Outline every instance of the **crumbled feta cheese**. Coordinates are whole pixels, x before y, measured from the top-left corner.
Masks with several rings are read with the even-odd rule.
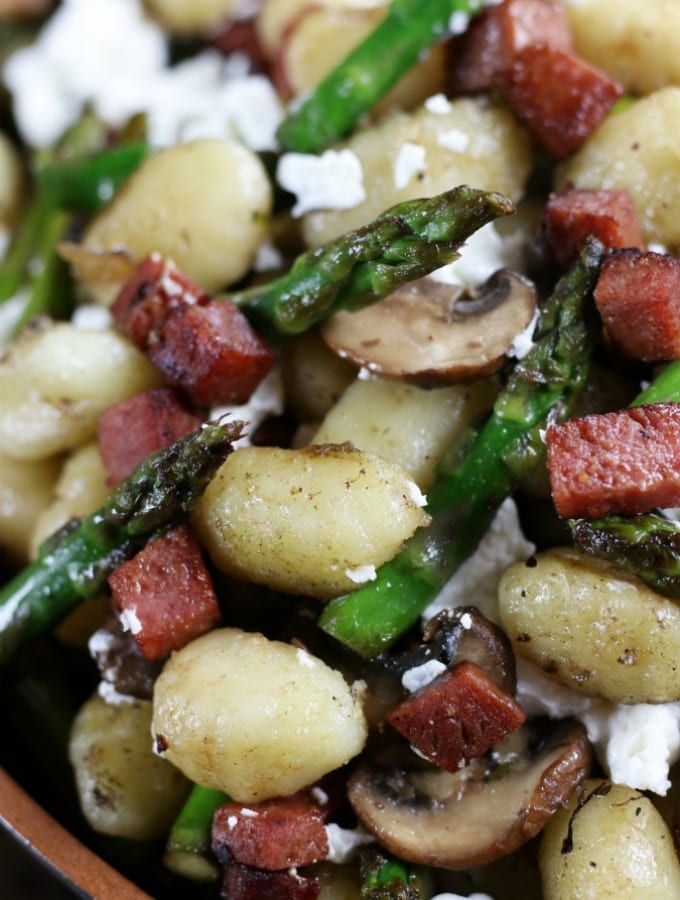
[[[109,309],[98,304],[84,304],[76,307],[71,317],[71,324],[77,328],[85,330],[96,330],[100,331],[109,328],[113,322],[113,317]]]
[[[46,146],[55,142],[78,117],[88,102],[112,124],[121,126],[129,116],[144,109],[141,99],[149,82],[167,63],[168,55],[166,38],[160,26],[146,18],[139,0],[64,0],[44,26],[36,41],[10,55],[4,69],[4,79],[13,97],[13,110],[20,132],[29,143],[35,146]]]
[[[310,653],[302,648],[297,648],[296,652],[296,656],[298,663],[307,668],[314,668],[317,663],[316,658]]]
[[[125,703],[135,703],[136,697],[119,693],[110,682],[103,680],[99,682],[97,690],[98,695],[106,702],[113,705],[117,705]]]
[[[468,13],[458,10],[453,13],[449,19],[448,28],[451,35],[456,35],[464,33],[467,29],[470,21],[470,16]]]
[[[3,70],[20,131],[28,143],[38,147],[51,145],[79,118],[86,103],[108,124],[120,128],[133,114],[146,113],[149,144],[162,148],[200,138],[234,138],[256,151],[277,149],[276,132],[285,112],[271,82],[264,75],[250,75],[250,63],[246,55],[236,53],[226,56],[209,49],[169,68],[166,35],[158,25],[145,17],[140,0],[65,0],[46,24],[35,43],[12,54]]]
[[[401,681],[403,687],[410,692],[413,693],[423,688],[431,682],[447,668],[445,664],[436,659],[432,659],[418,666],[413,667],[403,673]]]
[[[345,575],[353,582],[357,584],[362,584],[376,579],[377,575],[375,565],[369,564],[360,566],[352,568],[347,568],[345,571]]]
[[[430,900],[494,900],[491,896],[485,893],[481,893],[477,892],[467,896],[447,892],[433,896]]]
[[[428,112],[443,115],[451,111],[451,103],[444,93],[438,93],[431,96],[425,100],[424,105]]]
[[[526,253],[526,237],[520,229],[515,235],[511,232],[500,234],[494,222],[482,227],[469,238],[462,249],[460,259],[436,270],[428,276],[438,282],[466,287],[476,287],[485,281],[497,270],[506,267],[522,271]]]
[[[415,482],[409,481],[407,485],[410,498],[415,505],[420,508],[427,506],[427,498],[425,494],[423,494],[419,487]]]
[[[119,615],[119,618],[123,631],[128,631],[133,635],[139,634],[142,630],[142,625],[136,614],[136,606],[132,606],[121,611]]]
[[[280,251],[269,241],[264,241],[259,247],[254,261],[253,268],[255,272],[265,272],[279,269],[283,267],[284,263],[284,258]]]
[[[254,818],[258,816],[258,812],[250,808],[244,807],[240,809],[240,814],[248,818]]]
[[[499,619],[497,591],[501,576],[509,566],[530,556],[535,550],[535,546],[524,537],[520,526],[516,504],[509,497],[501,506],[489,529],[475,552],[458,570],[444,586],[441,591],[424,612],[425,622],[445,608],[474,605],[488,618],[496,623]]]
[[[470,614],[466,612],[460,618],[460,625],[466,630],[472,629],[473,622],[472,618]]]
[[[284,404],[284,393],[282,376],[280,367],[274,366],[258,386],[247,403],[239,406],[223,406],[211,408],[210,419],[214,420],[226,416],[245,421],[249,424],[249,433],[234,443],[234,447],[249,446],[252,434],[262,422],[270,416],[277,416],[283,412]]]
[[[238,816],[232,815],[227,818],[227,825],[230,830],[234,829],[238,823]]]
[[[321,788],[317,784],[311,788],[309,793],[315,801],[319,806],[324,806],[328,804],[330,799],[328,794]]]
[[[23,313],[29,298],[28,292],[24,290],[0,304],[0,345],[10,339],[15,327],[18,323]]]
[[[517,684],[516,699],[529,717],[546,716],[557,719],[581,714],[590,708],[592,700],[547,677],[534,665],[519,657],[516,661],[517,671]]]
[[[342,864],[349,861],[358,847],[375,842],[375,838],[360,827],[353,829],[345,829],[334,823],[331,823],[325,826],[329,849],[326,860],[333,863]]]
[[[405,142],[400,148],[393,167],[394,186],[398,189],[402,189],[406,187],[413,178],[419,174],[424,174],[426,170],[426,149],[421,145],[410,142]]]
[[[508,356],[523,359],[532,348],[534,344],[533,340],[533,336],[540,312],[537,307],[531,320],[525,328],[525,329],[515,336],[508,350]]]
[[[668,775],[670,766],[680,757],[680,702],[656,704],[617,705],[594,702],[590,709],[580,716],[602,763],[614,783],[623,784],[638,790],[648,790],[660,795],[665,795],[671,785]]]
[[[470,136],[460,129],[453,128],[441,133],[437,136],[437,144],[454,152],[462,153],[468,148],[470,140]]]
[[[363,169],[360,161],[354,152],[348,149],[338,150],[328,150],[320,155],[297,153],[284,153],[277,164],[276,177],[279,184],[285,189],[296,195],[297,200],[292,210],[292,216],[298,217],[312,210],[329,209],[347,209],[356,206],[367,197],[363,184]]]

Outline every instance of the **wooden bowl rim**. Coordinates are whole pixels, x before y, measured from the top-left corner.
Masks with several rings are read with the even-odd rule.
[[[0,767],[0,821],[15,838],[47,867],[51,869],[69,885],[98,900],[119,900],[124,897],[128,900],[152,900],[152,898],[84,845],[54,819]]]

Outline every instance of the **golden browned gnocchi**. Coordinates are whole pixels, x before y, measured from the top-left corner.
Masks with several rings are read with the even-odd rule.
[[[194,781],[207,787],[222,789],[238,802],[250,802],[290,795],[347,762],[361,751],[366,739],[366,725],[357,691],[350,688],[341,675],[321,660],[301,648],[233,628],[221,628],[202,636],[171,656],[155,686],[152,730],[158,752]]]
[[[596,779],[586,781],[572,798],[567,808],[556,813],[548,824],[541,839],[540,858],[544,900],[574,900],[578,898],[629,900],[664,900],[680,896],[680,866],[669,830],[649,799],[637,790]]]
[[[245,576],[275,589],[324,598],[341,594],[374,577],[376,566],[391,558],[416,528],[428,523],[423,496],[404,467],[346,445],[314,445],[296,451],[269,447],[239,449],[227,460],[208,487],[193,516],[193,524],[216,566],[231,575]]]
[[[120,697],[118,702],[109,702],[96,694],[82,706],[73,724],[69,746],[70,758],[74,768],[82,809],[91,826],[102,833],[138,840],[146,840],[162,837],[179,810],[190,786],[179,770],[154,754],[150,734],[152,707],[151,701]]]
[[[240,279],[252,265],[257,248],[267,235],[272,201],[271,186],[263,165],[254,153],[238,142],[224,139],[203,139],[176,146],[153,154],[132,176],[110,205],[91,224],[84,235],[83,246],[93,252],[125,250],[137,260],[154,251],[172,259],[190,278],[207,291],[215,291]],[[84,268],[79,273],[87,285],[87,272]]]
[[[680,700],[680,608],[671,600],[663,597],[617,567],[571,548],[561,548],[539,554],[527,562],[514,565],[504,574],[499,587],[499,607],[501,621],[518,655],[534,663],[552,678],[587,696],[599,696],[618,703],[657,703]]]

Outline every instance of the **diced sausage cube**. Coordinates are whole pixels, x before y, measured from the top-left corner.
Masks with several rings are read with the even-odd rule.
[[[244,315],[227,299],[213,300],[184,276],[172,262],[153,254],[140,263],[134,274],[122,288],[112,307],[114,317],[119,327],[141,349],[145,351],[168,385],[180,388],[194,405],[240,404],[246,402],[273,365],[274,352],[254,330]]]
[[[222,887],[221,896],[227,900],[277,900],[317,900],[320,894],[321,886],[318,879],[295,872],[262,870],[236,863],[229,863],[226,868]]]
[[[594,291],[595,302],[608,333],[618,350],[627,357],[648,362],[658,362],[680,358],[680,259],[667,255],[630,249],[612,253],[605,261]]]
[[[211,300],[203,304],[191,305],[176,310],[168,317],[158,342],[148,349],[149,358],[163,375],[166,382],[181,388],[195,405],[240,404],[248,400],[257,386],[270,370],[274,359],[274,352],[254,331],[243,314],[228,300]]]
[[[447,771],[456,772],[472,759],[482,755],[507,735],[519,729],[526,719],[524,712],[512,697],[495,684],[477,664],[464,662],[440,676],[392,709],[386,719],[425,757]]]
[[[150,453],[163,448],[179,438],[197,429],[202,419],[188,410],[175,391],[169,388],[162,388],[148,391],[114,405],[103,412],[98,423],[98,438],[100,453],[108,476],[107,483],[110,487],[116,487]]]
[[[212,846],[218,858],[223,858],[225,848],[236,862],[262,869],[281,870],[310,864],[326,857],[329,849],[322,811],[301,794],[293,797],[269,800],[249,806],[233,802],[226,803],[215,811],[212,829]]]
[[[183,525],[174,528],[165,535],[151,542],[132,558],[113,571],[108,580],[112,593],[113,606],[117,611],[124,626],[128,627],[145,657],[150,660],[161,659],[214,627],[220,621],[220,611],[214,588],[197,540],[188,526]]]
[[[558,161],[575,152],[607,115],[615,102],[623,94],[623,88],[599,70],[573,55],[545,46],[530,45],[519,51],[499,78],[500,89],[511,108],[529,130],[540,147]]]
[[[593,414],[551,426],[546,430],[547,460],[554,505],[559,515],[566,518],[576,517],[597,518],[613,514],[635,514],[647,512],[656,507],[674,507],[680,505],[680,403],[656,403],[603,414]]]
[[[488,7],[473,19],[465,32],[449,41],[447,49],[449,61],[446,88],[450,96],[488,91],[494,87],[501,72],[510,65],[515,55],[527,46],[540,44],[570,53],[573,48],[572,32],[564,7],[542,0],[505,0],[505,2]]]
[[[644,243],[639,222],[631,196],[626,190],[570,190],[561,194],[554,193],[549,196],[546,206],[542,226],[542,237],[558,264],[566,269],[575,261],[589,236],[594,236],[608,248],[642,248]]]

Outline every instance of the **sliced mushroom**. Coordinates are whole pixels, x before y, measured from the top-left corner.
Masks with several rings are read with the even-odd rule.
[[[387,849],[406,861],[450,869],[464,869],[483,865],[512,852],[538,833],[553,814],[588,775],[592,760],[592,752],[583,726],[571,719],[550,726],[551,730],[533,750],[529,748],[512,764],[498,768],[505,773],[499,777],[480,758],[455,774],[426,764],[413,753],[396,763],[389,752],[382,758],[376,757],[358,768],[349,781],[349,800],[360,822]]]
[[[425,383],[437,383],[475,379],[498,371],[511,348],[514,339],[526,329],[533,319],[537,304],[537,292],[532,282],[512,270],[501,269],[476,291],[470,294],[458,287],[425,278],[407,284],[378,303],[355,312],[339,312],[322,325],[321,335],[325,342],[342,357],[377,374]]]
[[[387,668],[398,673],[400,677],[404,672],[436,659],[447,667],[452,668],[462,662],[472,662],[484,669],[489,678],[503,690],[512,695],[516,689],[516,666],[512,645],[505,632],[489,620],[474,606],[444,609],[428,621],[423,632],[423,644],[397,655],[391,654],[382,658]]]

